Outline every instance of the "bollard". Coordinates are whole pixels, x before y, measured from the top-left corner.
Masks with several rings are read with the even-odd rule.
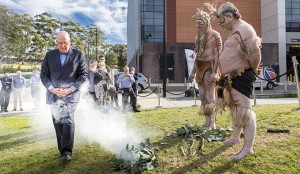
[[[260,85],[260,91],[262,95],[263,92],[263,82],[261,80]]]
[[[196,100],[197,102],[196,98],[197,100],[197,95],[195,85],[194,86],[194,94],[195,106],[197,106]]]
[[[196,95],[195,83],[194,86],[194,92],[193,90],[194,94],[194,98],[195,104],[192,106],[197,106],[196,101],[196,97],[197,93]]]
[[[294,70],[295,76],[294,80],[295,79],[297,90],[298,96],[298,100],[299,108],[297,109],[300,109],[300,92],[299,81],[298,72],[297,65],[298,63],[296,59],[296,56],[293,56],[292,58]]]
[[[169,86],[169,78],[167,78],[166,81],[166,86]]]
[[[284,92],[287,93],[287,89],[288,81],[284,82]]]
[[[157,108],[161,108],[163,106],[160,106],[160,101],[161,89],[160,85],[157,86],[158,92],[158,106],[155,107]]]
[[[253,85],[252,97],[253,97],[254,102],[254,106],[256,106],[256,97],[255,90],[255,86]]]

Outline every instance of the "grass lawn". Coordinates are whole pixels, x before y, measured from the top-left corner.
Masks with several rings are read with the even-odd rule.
[[[239,161],[232,161],[229,156],[239,151],[243,145],[226,146],[221,142],[206,142],[204,147],[205,155],[197,154],[191,157],[183,157],[179,151],[180,145],[188,149],[189,143],[181,138],[165,138],[166,133],[174,133],[176,129],[186,124],[195,125],[195,124],[202,125],[204,121],[204,117],[197,116],[197,107],[152,109],[144,110],[139,113],[135,113],[132,117],[128,117],[127,121],[130,122],[133,118],[139,130],[146,138],[149,137],[152,144],[160,149],[157,153],[158,163],[158,167],[153,170],[143,172],[149,174],[182,174],[187,173],[191,174],[208,173],[212,174],[227,173],[259,173],[263,174],[268,173],[300,173],[300,111],[290,111],[294,108],[298,108],[296,104],[292,105],[270,105],[258,106],[254,108],[257,115],[257,133],[254,146],[254,153]],[[39,125],[31,121],[31,116],[21,115],[15,116],[10,116],[0,117],[0,173],[96,173],[103,174],[126,173],[112,170],[115,157],[112,153],[96,143],[88,143],[87,139],[78,135],[75,130],[75,139],[74,156],[70,163],[64,164],[59,161],[59,155],[56,144],[56,140],[53,127],[36,129]],[[218,128],[226,128],[231,127],[231,120],[228,112],[223,112],[222,114],[218,114],[217,121]],[[285,133],[275,134],[267,133],[267,129],[289,129],[290,133]]]

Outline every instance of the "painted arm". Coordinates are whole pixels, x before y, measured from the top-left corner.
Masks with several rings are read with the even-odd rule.
[[[215,38],[212,43],[213,49],[214,56],[213,54],[214,59],[213,70],[212,69],[211,80],[213,81],[217,81],[218,77],[219,58],[220,53],[221,51],[222,45],[222,41],[220,36],[219,33],[216,32],[215,35],[212,36],[215,37]]]
[[[251,44],[250,48],[252,48],[252,50],[250,50],[251,55],[250,53],[249,58],[250,64],[252,69],[255,74],[255,75],[259,75],[261,72],[260,64],[261,62],[261,49],[260,51],[261,43],[261,39],[259,37],[255,37],[257,38],[254,38],[250,40]]]

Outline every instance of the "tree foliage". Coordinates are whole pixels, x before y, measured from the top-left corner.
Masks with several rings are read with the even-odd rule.
[[[123,44],[118,44],[114,45],[112,49],[113,49],[113,52],[117,55],[118,65],[118,69],[121,71],[123,71],[123,67],[127,66],[126,65],[127,59],[127,45]]]
[[[115,66],[122,67],[126,65],[126,45],[119,44],[115,45],[106,44],[103,31],[93,25],[86,26],[82,26],[78,23],[71,21],[65,21],[63,22],[55,18],[50,14],[46,12],[37,15],[31,18],[28,14],[18,14],[8,9],[4,6],[0,5],[0,64],[3,57],[10,61],[12,57],[22,61],[29,59],[43,59],[45,54],[48,50],[56,48],[56,35],[58,31],[63,30],[69,32],[72,43],[72,47],[81,50],[85,55],[88,61],[94,59],[101,54],[106,55],[108,64]]]

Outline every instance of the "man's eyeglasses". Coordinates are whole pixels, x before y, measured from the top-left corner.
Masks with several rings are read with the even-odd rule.
[[[71,42],[69,41],[67,42],[57,42],[58,45],[67,45]]]
[[[102,58],[100,59],[98,60],[106,60]]]

